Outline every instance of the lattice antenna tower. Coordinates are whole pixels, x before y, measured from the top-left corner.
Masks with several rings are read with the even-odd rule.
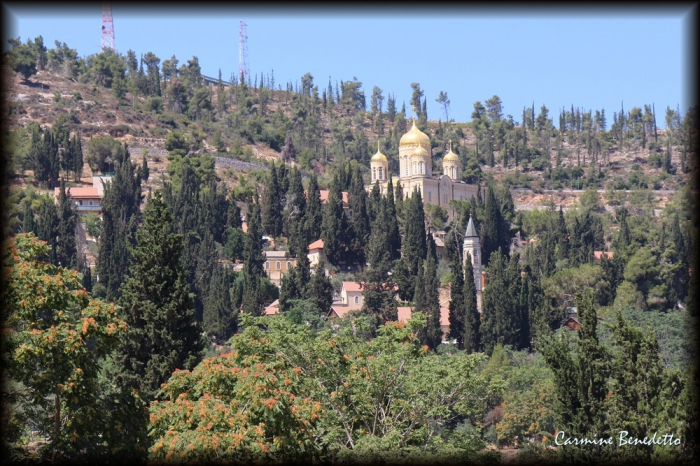
[[[250,73],[248,60],[247,31],[247,23],[244,21],[240,21],[239,30],[239,78],[250,86]]]
[[[102,24],[101,49],[110,48],[116,52],[116,45],[115,40],[113,19],[112,12],[111,3],[104,3],[102,11]]]

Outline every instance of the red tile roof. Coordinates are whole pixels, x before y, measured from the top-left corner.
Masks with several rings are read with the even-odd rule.
[[[594,256],[595,260],[601,260],[601,259],[604,253],[606,255],[608,259],[612,259],[614,256],[614,252],[612,251],[606,251],[608,252],[600,251],[594,251]]]
[[[320,198],[321,202],[325,205],[328,201],[329,193],[331,191],[327,190],[319,190]],[[343,191],[342,193],[343,203],[347,205],[349,197],[348,196],[348,192]]]
[[[361,284],[355,282],[351,282],[347,281],[349,282],[342,282],[342,284],[346,292],[360,292],[362,291]]]
[[[314,249],[323,249],[324,247],[324,243],[322,239],[320,239],[312,243],[308,246],[309,251],[313,250]]]
[[[329,317],[337,317],[342,318],[349,312],[354,310],[358,310],[362,308],[362,306],[357,306],[339,305],[335,304],[331,306],[331,310],[329,313]]]
[[[100,199],[103,197],[98,193],[98,188],[94,187],[78,188],[80,187],[73,187],[71,188],[66,188],[67,194],[69,193],[73,198],[85,198]],[[55,188],[55,196],[58,197],[60,193],[60,188]]]
[[[412,312],[412,307],[397,307],[398,321],[405,322],[411,318]],[[449,326],[449,309],[446,307],[440,307],[440,326]]]

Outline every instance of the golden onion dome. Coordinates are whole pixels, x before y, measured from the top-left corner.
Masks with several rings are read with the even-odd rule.
[[[379,147],[380,142],[378,140],[377,142],[378,148],[377,153],[375,153],[372,157],[370,161],[373,162],[386,162],[388,161],[386,157],[381,151]]]
[[[423,147],[419,145],[411,154],[411,156],[415,156],[426,157],[428,156],[428,154],[427,150]]]
[[[459,156],[452,151],[452,142],[450,139],[449,144],[450,142],[450,148],[448,153],[444,156],[443,160],[446,161],[450,161],[459,162]]]
[[[411,129],[401,137],[399,146],[410,145],[417,145],[421,146],[430,147],[430,140],[428,136],[417,128],[414,119]]]

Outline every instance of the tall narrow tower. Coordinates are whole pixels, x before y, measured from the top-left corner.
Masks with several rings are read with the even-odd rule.
[[[470,254],[474,273],[473,279],[476,287],[477,301],[477,308],[481,311],[482,295],[482,280],[481,257],[481,248],[479,236],[476,232],[471,216],[470,216],[464,239],[463,248],[463,257],[467,258],[467,252]],[[466,281],[470,277],[465,277]]]
[[[244,21],[240,21],[239,32],[239,78],[250,86],[250,73],[248,61],[247,30],[247,23]]]
[[[102,49],[106,48],[110,48],[116,52],[116,48],[112,12],[111,3],[104,3],[102,11],[102,24],[101,47]]]

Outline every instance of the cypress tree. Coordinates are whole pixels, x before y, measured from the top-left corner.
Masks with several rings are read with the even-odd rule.
[[[297,274],[294,268],[282,277],[281,281],[279,299],[279,309],[281,313],[288,312],[291,308],[291,301],[301,299],[302,295],[301,291],[298,286],[299,282],[297,278]]]
[[[367,207],[369,218],[372,225],[378,216],[381,208],[381,204],[382,198],[381,193],[381,189],[379,185],[379,181],[376,181],[369,195],[367,204],[368,208]]]
[[[23,214],[22,231],[25,233],[35,232],[37,228],[33,210],[31,204],[32,203],[26,203],[24,209]]]
[[[463,349],[470,353],[476,352],[481,350],[481,316],[477,307],[477,292],[473,277],[474,273],[471,257],[468,252],[465,261],[465,275],[463,293],[464,312]]]
[[[569,257],[569,247],[568,234],[562,208],[560,206],[558,217],[558,221],[556,229],[556,234],[558,241],[557,248],[557,259],[561,261]]]
[[[47,200],[41,204],[39,210],[39,216],[37,224],[37,237],[42,240],[47,242],[50,248],[48,261],[55,265],[58,265],[57,250],[57,240],[59,219],[56,205],[52,202]]]
[[[413,299],[414,312],[425,312],[428,304],[427,298],[425,295],[424,265],[424,260],[420,260],[417,269],[415,280]]]
[[[413,280],[412,280],[404,257],[403,257],[396,261],[393,271],[392,277],[397,286],[399,298],[406,303],[414,297],[415,285]]]
[[[500,249],[492,253],[488,268],[489,280],[488,286],[483,290],[483,321],[481,327],[483,345],[487,354],[491,354],[496,345],[517,345],[519,329],[517,325],[518,293],[512,294],[513,288],[510,282],[510,276],[506,260]]]
[[[279,184],[276,168],[274,164],[271,169],[268,183],[263,194],[262,215],[262,224],[264,232],[275,238],[280,236],[282,232],[281,190]]]
[[[428,255],[426,263],[424,281],[425,279],[425,294],[427,301],[428,319],[426,331],[426,344],[432,349],[436,349],[442,342],[442,332],[440,320],[439,285],[439,281],[437,275],[437,259],[432,255]]]
[[[133,260],[120,291],[119,303],[121,316],[128,323],[128,330],[115,353],[115,380],[120,387],[137,389],[148,399],[153,399],[160,387],[171,375],[175,369],[191,369],[200,361],[205,342],[200,336],[200,331],[194,322],[194,306],[181,264],[180,257],[183,249],[181,235],[170,233],[172,218],[158,190],[146,206],[144,224],[137,234],[138,245],[133,252]]]
[[[307,235],[307,245],[321,238],[321,232],[319,226],[322,225],[323,218],[322,205],[320,198],[320,192],[316,175],[312,173],[309,183],[307,193],[307,198],[305,216],[305,228]]]
[[[451,290],[451,300],[449,306],[449,321],[450,325],[449,336],[450,340],[455,340],[457,348],[461,350],[465,349],[465,322],[466,318],[465,313],[466,308],[464,299],[465,285],[465,277],[461,259],[458,255],[454,255],[450,259],[450,265],[452,277]],[[450,236],[455,237],[454,229]],[[469,279],[469,275],[465,275]]]
[[[391,176],[388,181],[387,190],[387,194],[383,199],[385,213],[383,217],[386,224],[387,239],[386,244],[388,246],[390,254],[389,258],[392,261],[398,260],[401,256],[401,238],[399,228],[398,217],[394,194],[393,186]],[[400,183],[397,183],[397,187],[400,188]]]
[[[261,284],[261,280],[264,276],[263,265],[265,261],[265,257],[262,252],[262,224],[260,216],[260,208],[256,198],[254,203],[249,206],[248,225],[248,231],[245,239],[244,260],[244,267],[243,271],[244,281],[243,311],[256,316],[262,314],[263,310],[263,299]]]
[[[56,258],[59,264],[65,267],[76,269],[78,265],[77,251],[75,238],[76,216],[71,195],[66,193],[65,183],[61,181],[61,186],[59,192],[58,206],[57,211],[58,216],[56,250]]]
[[[403,243],[403,255],[411,277],[415,277],[420,266],[420,262],[426,258],[427,252],[425,222],[422,197],[420,193],[416,188],[413,193],[408,203],[406,216],[404,242]]]
[[[299,250],[295,268],[293,269],[295,272],[297,281],[297,285],[302,298],[306,298],[308,285],[311,279],[310,262],[308,256],[308,245],[303,244]]]
[[[212,335],[219,341],[226,341],[234,335],[237,329],[238,317],[238,309],[233,306],[232,295],[231,291],[236,277],[235,272],[223,267],[216,267],[213,272],[203,312],[203,329],[208,335]]]
[[[389,223],[387,218],[389,214],[386,204],[381,203],[379,214],[372,224],[371,232],[367,249],[367,257],[368,265],[363,275],[363,283],[364,309],[375,317],[379,326],[385,322],[398,319],[394,295],[394,283],[389,274],[392,262],[390,252],[387,248],[388,227]]]
[[[499,248],[500,244],[500,227],[502,223],[500,212],[493,188],[490,184],[487,190],[486,201],[484,209],[484,219],[482,225],[481,232],[482,238],[481,238],[483,257],[490,259],[491,254]],[[488,265],[488,259],[483,264]]]
[[[350,249],[351,261],[356,264],[365,265],[365,250],[369,237],[370,231],[369,216],[367,212],[367,198],[358,165],[356,166],[353,174],[349,196],[349,208],[350,214],[349,229],[351,236],[349,245]]]
[[[128,149],[125,144],[119,151],[115,158],[115,174],[111,181],[106,183],[102,204],[103,217],[96,268],[99,283],[103,286],[104,297],[109,300],[116,300],[129,263],[129,243],[133,242],[133,238],[141,213],[139,209],[142,200],[140,176],[135,173],[135,169],[128,154]]]
[[[321,315],[325,316],[330,309],[333,302],[333,287],[329,277],[325,276],[325,265],[322,259],[316,267],[315,272],[312,276],[306,291],[306,295],[308,300],[312,301],[319,311]]]
[[[321,227],[321,237],[324,242],[324,251],[327,258],[332,264],[338,264],[345,261],[347,256],[346,249],[348,247],[347,234],[347,219],[343,210],[342,197],[342,193],[338,176],[334,176],[331,187],[328,199],[328,204],[323,214],[323,219]]]

